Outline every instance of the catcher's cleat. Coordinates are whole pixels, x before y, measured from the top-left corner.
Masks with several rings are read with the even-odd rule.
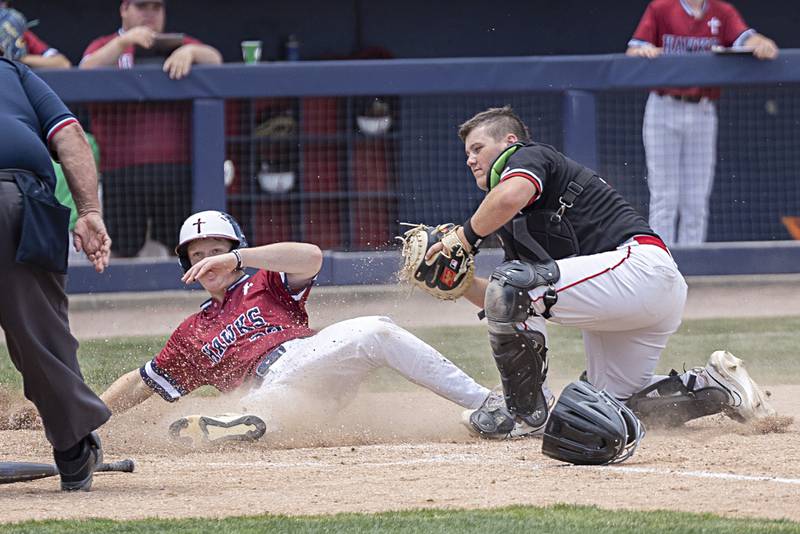
[[[169,428],[169,434],[172,439],[183,444],[192,445],[210,444],[231,441],[256,441],[266,433],[266,423],[256,415],[230,414],[222,414],[214,416],[193,415],[181,418],[172,423]]]
[[[727,351],[716,351],[710,355],[709,363],[700,372],[708,377],[708,386],[716,386],[724,390],[729,396],[729,402],[723,409],[728,416],[738,421],[743,422],[775,415],[776,412],[766,400],[766,396],[744,367],[743,361]]]
[[[523,417],[515,417],[506,407],[503,393],[492,392],[478,410],[467,410],[462,413],[462,422],[473,435],[486,439],[512,439],[526,437],[543,436],[545,424],[532,425]],[[552,406],[555,397],[549,397],[547,405]]]

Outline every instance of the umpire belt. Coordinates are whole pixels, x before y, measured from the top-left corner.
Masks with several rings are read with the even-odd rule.
[[[254,378],[258,381],[262,381],[267,374],[271,366],[286,352],[286,348],[282,345],[277,346],[263,356],[260,362],[255,369],[255,374]]]

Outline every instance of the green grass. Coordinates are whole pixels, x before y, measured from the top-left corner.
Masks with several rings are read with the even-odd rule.
[[[765,383],[800,383],[800,359],[796,347],[800,346],[800,317],[779,318],[693,320],[684,322],[682,328],[671,338],[657,371],[665,373],[671,368],[703,366],[712,350],[727,349],[745,360],[752,375],[759,381]],[[86,381],[96,391],[102,391],[118,376],[140,366],[158,352],[166,339],[165,335],[156,337],[118,338],[85,341],[80,345],[79,356]],[[414,329],[415,333],[450,358],[481,383],[490,386],[498,385],[499,379],[491,355],[484,324],[471,327],[434,327]],[[548,329],[550,340],[550,376],[556,380],[575,380],[584,368],[583,342],[579,330],[551,325]],[[0,387],[12,390],[21,390],[21,379],[8,358],[5,346],[0,345]],[[367,386],[375,392],[382,389],[403,390],[415,387],[388,371],[382,371]],[[210,394],[204,387],[202,394]]]
[[[723,518],[711,515],[667,512],[608,511],[593,507],[556,505],[544,508],[518,506],[486,510],[424,510],[375,514],[340,514],[332,516],[312,516],[302,517],[268,516],[240,517],[222,519],[146,520],[122,522],[103,520],[27,522],[14,525],[0,526],[0,534],[11,533],[143,533],[159,532],[173,534],[184,533],[211,534],[218,533],[231,534],[269,532],[292,533],[357,533],[376,532],[429,533],[486,533],[491,532],[535,534],[597,534],[616,533],[647,534],[678,533],[800,533],[800,524],[786,521]]]
[[[358,514],[306,517],[263,516],[222,519],[154,520],[119,522],[102,520],[29,522],[12,525],[0,525],[0,534],[30,532],[197,533],[294,532],[432,532],[453,533],[502,531],[506,533],[608,533],[781,532],[800,532],[800,524],[791,522],[721,518],[716,516],[667,512],[606,511],[597,508],[560,505],[546,508],[516,507],[488,510],[455,511],[433,510],[366,515]],[[659,371],[702,365],[713,350],[725,348],[746,360],[751,373],[760,381],[768,383],[799,383],[800,363],[795,347],[800,346],[800,318],[743,319],[732,319],[687,321],[672,339],[663,356]],[[83,342],[78,355],[87,381],[95,391],[102,391],[119,375],[137,367],[157,353],[167,338],[158,336],[141,338],[116,338]],[[426,340],[457,363],[480,382],[493,387],[499,381],[490,353],[485,325],[466,328],[445,327],[415,329],[414,333]],[[556,379],[575,379],[584,367],[582,339],[578,330],[550,326],[551,376]],[[0,346],[0,388],[21,390],[20,377],[11,364],[4,346]],[[390,372],[382,372],[367,386],[372,390],[402,390],[414,387]]]

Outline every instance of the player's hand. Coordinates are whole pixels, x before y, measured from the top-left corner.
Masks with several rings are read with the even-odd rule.
[[[770,60],[777,58],[778,54],[778,48],[775,42],[765,37],[758,40],[754,46],[753,55],[757,58],[763,60],[767,59]]]
[[[429,262],[439,253],[445,249],[445,245],[441,240],[430,247],[425,256],[425,260]],[[471,252],[472,248],[464,235],[463,227],[457,226],[455,231],[462,248],[468,253]]]
[[[183,45],[174,51],[164,62],[162,70],[168,74],[170,78],[175,80],[183,78],[190,73],[194,58],[192,45]]]
[[[653,46],[637,46],[635,47],[631,47],[626,51],[626,55],[634,57],[643,57],[651,59],[655,58],[660,56],[662,52],[662,48],[657,47]]]
[[[76,221],[73,231],[75,250],[79,252],[83,251],[98,273],[102,273],[108,265],[110,253],[111,241],[100,213],[96,211],[91,211],[80,215]]]
[[[146,49],[152,48],[156,36],[156,32],[150,28],[145,26],[138,26],[128,30],[119,37],[120,41],[124,48],[134,45],[138,45]]]
[[[196,263],[183,275],[182,280],[185,284],[190,284],[200,280],[202,278],[210,276],[217,277],[223,276],[235,270],[238,262],[236,256],[232,253],[226,253],[204,258]]]

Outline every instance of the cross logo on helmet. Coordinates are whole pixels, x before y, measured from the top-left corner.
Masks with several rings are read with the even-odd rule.
[[[192,225],[197,227],[197,233],[200,234],[201,232],[201,225],[206,223],[200,218],[199,216],[197,220],[194,224]]]

